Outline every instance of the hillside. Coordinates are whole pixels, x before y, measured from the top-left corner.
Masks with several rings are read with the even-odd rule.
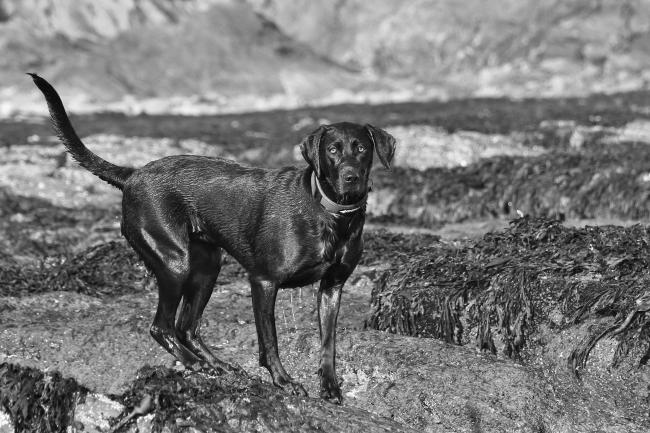
[[[3,8],[5,20],[0,26],[0,45],[4,54],[0,61],[0,81],[5,84],[0,96],[6,105],[26,99],[43,105],[33,92],[31,83],[24,78],[24,71],[36,71],[56,84],[73,108],[94,103],[104,103],[122,99],[127,95],[132,99],[187,97],[197,95],[193,102],[209,101],[218,105],[234,96],[251,96],[251,109],[255,100],[280,95],[288,101],[302,102],[316,96],[313,87],[322,93],[339,86],[339,82],[355,85],[355,79],[347,72],[314,54],[309,48],[288,38],[270,22],[259,16],[247,5],[232,1],[200,1],[178,2],[148,0],[99,5],[89,0],[80,2],[57,2],[41,0],[29,2],[5,2]]]
[[[113,2],[34,0],[1,0],[0,13],[0,118],[22,111],[43,112],[42,103],[22,73],[33,70],[48,78],[60,88],[76,111],[105,108],[130,112],[199,112],[244,111],[277,107],[293,107],[310,103],[367,102],[475,96],[559,96],[644,89],[648,87],[650,54],[650,1],[580,0],[568,3],[553,0],[481,1],[420,0],[411,2],[343,0],[321,2],[272,0],[122,0]]]

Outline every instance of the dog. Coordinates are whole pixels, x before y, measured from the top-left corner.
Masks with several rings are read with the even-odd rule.
[[[58,93],[46,80],[35,74],[29,74],[46,99],[54,128],[67,150],[81,166],[123,192],[121,232],[154,276],[158,286],[159,296],[157,309],[150,332],[154,340],[186,366],[208,365],[220,372],[240,369],[217,358],[201,339],[200,321],[219,274],[224,251],[236,259],[248,272],[259,348],[259,363],[268,370],[275,385],[293,394],[307,396],[306,390],[285,371],[278,354],[274,309],[278,289],[300,287],[320,281],[317,298],[317,306],[321,344],[319,373],[321,398],[340,404],[342,397],[335,370],[335,351],[336,325],[343,286],[357,265],[363,250],[362,234],[374,151],[385,168],[390,169],[397,141],[384,130],[367,124],[340,123],[320,126],[300,142],[301,153],[309,166],[268,169],[247,167],[226,159],[186,155],[165,157],[138,168],[117,166],[92,153],[79,138],[72,126]]]

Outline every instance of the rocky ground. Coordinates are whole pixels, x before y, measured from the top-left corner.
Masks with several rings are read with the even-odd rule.
[[[273,388],[266,371],[257,366],[256,337],[245,274],[230,259],[205,314],[204,334],[209,345],[225,359],[240,364],[251,376],[221,376],[184,370],[147,335],[157,296],[142,266],[119,236],[119,194],[68,159],[42,118],[3,121],[0,175],[0,400],[0,431],[58,431],[70,424],[79,431],[107,431],[121,423],[119,431],[397,431],[645,432],[650,426],[648,407],[646,251],[649,243],[644,223],[648,217],[649,97],[640,93],[551,100],[484,99],[372,106],[352,105],[237,115],[195,117],[95,114],[73,117],[88,147],[115,163],[138,165],[167,154],[194,153],[222,156],[257,165],[303,164],[295,147],[301,136],[321,123],[346,119],[384,126],[400,140],[395,169],[375,172],[364,259],[346,287],[339,323],[338,367],[345,399],[341,408],[317,401],[317,330],[314,287],[281,291],[276,308],[281,355],[288,370],[304,384],[311,398],[290,397]],[[615,226],[584,230],[585,224]]]

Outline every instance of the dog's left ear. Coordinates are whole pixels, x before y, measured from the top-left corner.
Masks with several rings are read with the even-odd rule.
[[[321,168],[320,167],[320,143],[325,131],[325,126],[321,126],[302,140],[299,146],[303,157],[310,165],[316,174],[317,177],[320,177]]]
[[[389,169],[394,156],[396,141],[394,137],[382,129],[373,126],[366,123],[365,127],[374,145],[377,154],[381,162],[385,168]]]

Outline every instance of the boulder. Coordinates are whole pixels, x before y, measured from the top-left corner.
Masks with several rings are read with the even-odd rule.
[[[624,228],[611,226],[576,228],[565,227],[557,220],[533,219],[526,217],[513,221],[510,228],[502,232],[487,233],[482,239],[454,245],[439,243],[397,256],[397,260],[376,278],[372,293],[372,310],[366,323],[368,327],[400,334],[439,339],[452,344],[472,347],[540,369],[544,377],[557,383],[566,392],[572,392],[570,383],[578,383],[595,394],[602,401],[616,401],[617,410],[639,425],[647,424],[648,366],[650,348],[647,335],[650,305],[647,287],[650,238],[647,228],[639,225]]]

